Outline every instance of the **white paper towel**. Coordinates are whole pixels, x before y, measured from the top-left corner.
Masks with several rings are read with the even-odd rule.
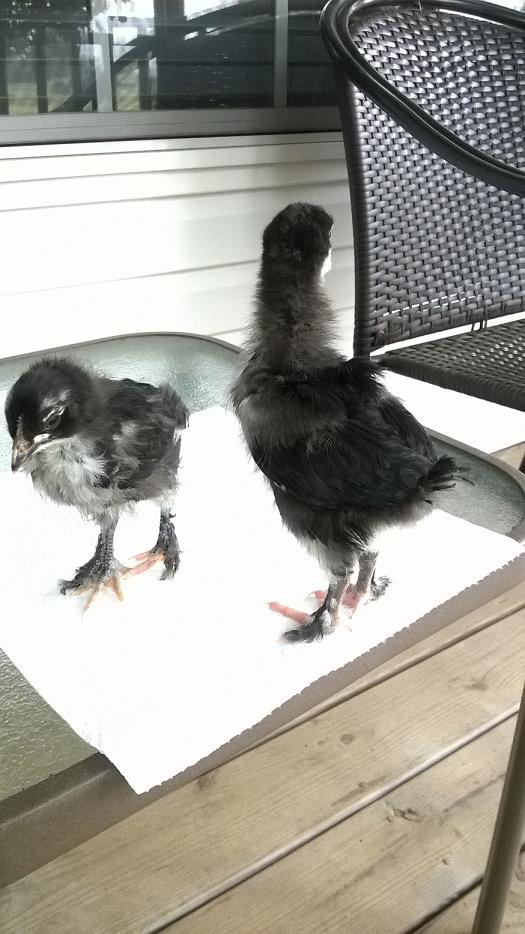
[[[83,617],[81,611],[85,599],[57,594],[56,580],[71,575],[93,552],[98,530],[73,511],[39,499],[27,477],[0,475],[0,513],[2,520],[0,552],[3,604],[0,632],[0,645],[35,688],[82,737],[109,757],[136,792],[143,792],[187,768],[257,722],[318,678],[354,659],[455,594],[517,556],[523,550],[514,541],[439,512],[412,529],[391,533],[385,540],[378,569],[393,579],[384,598],[361,609],[356,617],[320,643],[287,646],[279,638],[287,621],[267,609],[266,602],[276,600],[307,607],[305,595],[326,583],[316,563],[304,553],[282,526],[266,484],[247,458],[234,416],[217,408],[192,416],[189,430],[184,432],[182,481],[176,507],[176,528],[183,552],[180,570],[173,582],[159,582],[157,569],[124,582],[125,600],[120,604],[112,594],[103,594]],[[116,552],[122,562],[153,544],[157,535],[158,512],[145,503],[117,529]]]
[[[500,450],[525,441],[525,412],[428,383],[387,370],[384,376],[384,382],[390,392],[402,399],[411,413],[425,426],[488,453]]]

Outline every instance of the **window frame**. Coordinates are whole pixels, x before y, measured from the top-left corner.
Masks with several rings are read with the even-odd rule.
[[[338,107],[223,108],[95,113],[54,113],[26,116],[0,116],[0,146],[69,142],[89,142],[134,139],[153,139],[188,138],[289,133],[339,131],[341,126]]]

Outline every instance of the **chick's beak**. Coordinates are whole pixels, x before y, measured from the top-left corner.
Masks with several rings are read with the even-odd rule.
[[[21,426],[19,426],[13,442],[11,465],[12,471],[15,472],[20,469],[39,446],[35,441],[29,441],[24,436]]]

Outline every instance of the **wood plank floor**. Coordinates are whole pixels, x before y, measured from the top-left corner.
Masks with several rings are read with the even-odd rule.
[[[508,755],[525,669],[525,582],[404,653],[242,755],[163,798],[3,890],[0,894],[0,930],[5,934],[134,934],[166,931],[170,934],[260,934],[399,934],[427,930],[435,934],[466,934],[470,929]],[[525,872],[518,870],[504,930],[525,932]]]

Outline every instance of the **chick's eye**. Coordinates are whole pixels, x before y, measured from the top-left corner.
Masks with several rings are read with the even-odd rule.
[[[46,428],[53,430],[53,429],[57,428],[60,423],[61,417],[60,413],[52,413],[44,419]]]

